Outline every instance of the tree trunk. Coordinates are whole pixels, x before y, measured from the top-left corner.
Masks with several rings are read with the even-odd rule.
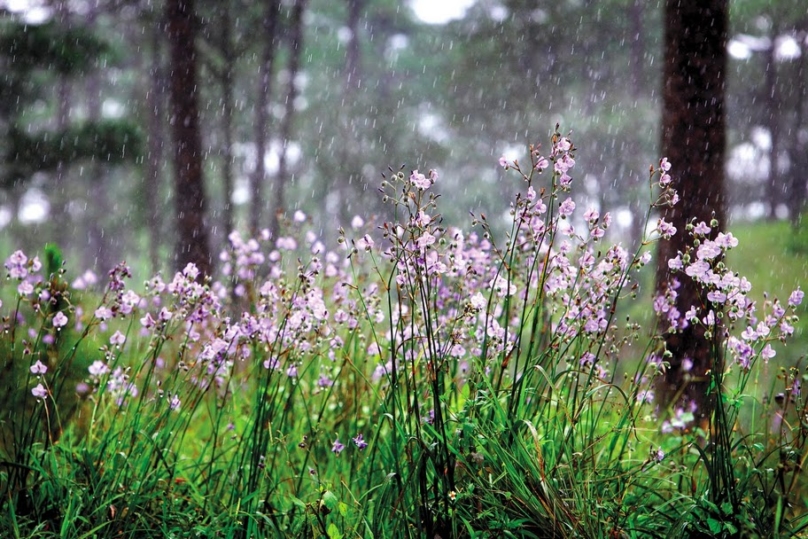
[[[274,61],[276,45],[276,31],[280,4],[280,0],[266,0],[266,11],[263,22],[265,43],[258,75],[259,83],[257,92],[255,122],[256,167],[250,178],[250,215],[249,226],[251,235],[255,237],[259,233],[262,211],[266,204],[263,195],[263,185],[266,180],[266,173],[264,158],[267,148],[268,106],[270,101]]]
[[[111,249],[114,236],[105,231],[104,221],[110,207],[106,181],[108,177],[103,162],[94,161],[85,165],[86,175],[89,181],[88,195],[93,199],[87,205],[85,220],[87,240],[85,247],[85,267],[94,267],[102,276],[114,267],[114,263]],[[98,70],[94,70],[87,74],[85,80],[86,104],[88,111],[88,118],[91,123],[98,123],[101,119],[101,85],[100,74]],[[86,18],[87,27],[93,31],[99,12],[98,6],[90,6]]]
[[[360,61],[361,63],[360,48],[358,35],[359,19],[366,0],[347,0],[348,16],[346,23],[350,33],[349,41],[347,47],[345,73],[346,96],[351,96],[349,95],[360,88],[361,80]]]
[[[690,240],[685,226],[692,219],[709,223],[713,217],[724,227],[724,223],[725,84],[728,13],[727,0],[665,0],[665,50],[663,103],[662,153],[673,165],[672,173],[673,183],[682,201],[665,212],[665,217],[678,231],[671,241],[659,244],[656,276],[657,290],[661,292],[669,286],[670,273],[666,262],[685,249]],[[720,359],[715,341],[706,338],[704,327],[689,325],[686,329],[665,335],[667,350],[672,354],[669,359],[670,367],[658,383],[659,400],[663,406],[684,401],[697,405],[696,416],[702,424],[714,406],[713,399],[708,394],[710,371]],[[676,307],[683,314],[692,306],[709,306],[708,301],[689,277],[678,273],[676,277],[681,282]],[[694,364],[687,374],[681,367],[684,358],[689,358]]]
[[[233,78],[233,64],[234,60],[233,55],[231,20],[229,3],[222,6],[223,11],[220,26],[220,48],[225,61],[219,74],[219,78],[222,94],[222,128],[224,135],[224,147],[222,151],[222,176],[224,196],[223,215],[223,226],[225,241],[234,228],[234,223],[232,201],[234,186],[232,167],[233,161]]]
[[[279,233],[279,219],[284,210],[285,189],[288,180],[287,149],[291,136],[295,111],[294,102],[297,96],[297,90],[295,81],[300,65],[300,56],[303,46],[303,15],[307,0],[295,0],[292,12],[289,40],[289,60],[288,67],[289,77],[284,116],[281,128],[281,135],[282,145],[277,176],[275,181],[274,198],[274,210],[271,215],[270,228],[271,237],[277,238]]]
[[[159,253],[162,238],[161,229],[161,211],[159,201],[163,161],[164,134],[163,117],[165,106],[164,86],[165,82],[161,65],[161,33],[159,24],[155,22],[151,24],[149,68],[149,76],[147,82],[146,104],[147,109],[148,149],[144,182],[144,193],[146,209],[146,219],[149,238],[149,258],[152,274],[159,272],[161,267]]]
[[[776,213],[780,200],[780,186],[778,180],[778,155],[780,151],[780,116],[779,112],[780,100],[778,89],[778,78],[776,56],[777,27],[773,24],[771,40],[771,45],[766,55],[766,108],[768,112],[768,128],[770,136],[769,167],[766,189],[766,201],[768,205],[768,220],[776,220]]]
[[[189,262],[196,265],[202,275],[212,275],[212,264],[205,218],[206,199],[202,171],[202,158],[198,111],[198,90],[196,77],[195,30],[195,21],[193,0],[167,0],[166,14],[170,47],[171,74],[170,93],[171,121],[174,149],[175,191],[174,195],[178,237],[175,255],[177,267],[181,269]]]
[[[797,135],[793,138],[795,162],[790,169],[790,183],[788,196],[789,206],[789,216],[792,227],[796,232],[801,226],[801,214],[805,203],[807,182],[804,173],[808,164],[808,146],[804,132],[804,126],[805,108],[808,103],[808,81],[806,80],[808,64],[806,57],[808,53],[808,47],[805,47],[805,41],[808,36],[808,18],[803,22],[804,28],[797,29],[798,42],[803,44],[796,71],[797,83],[797,103],[794,133]]]
[[[67,165],[64,161],[60,160],[57,164],[54,174],[54,187],[49,201],[51,206],[50,215],[53,242],[64,252],[67,250],[70,239],[74,236],[73,231],[74,226],[67,209],[69,198],[66,179]],[[71,89],[69,75],[65,73],[59,73],[57,77],[56,91],[57,103],[56,132],[62,137],[70,125]],[[55,21],[63,28],[68,30],[71,26],[70,14],[66,0],[55,0],[52,4]]]
[[[339,175],[336,180],[339,204],[337,210],[337,222],[341,224],[349,221],[354,211],[351,207],[352,199],[356,198],[357,191],[361,191],[361,167],[358,163],[357,155],[358,149],[355,144],[345,141],[355,140],[361,129],[357,124],[357,119],[351,113],[351,106],[359,101],[359,93],[362,85],[361,52],[359,37],[359,21],[367,0],[346,0],[348,10],[346,24],[350,34],[346,49],[343,102],[344,108],[340,112],[338,119],[342,128],[344,142],[340,145],[341,161],[344,167],[343,173]],[[384,80],[379,82],[384,85]]]

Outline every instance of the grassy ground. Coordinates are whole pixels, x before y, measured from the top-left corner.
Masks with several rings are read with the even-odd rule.
[[[761,321],[770,313],[769,333],[745,337],[750,346],[713,351],[717,367],[710,374],[717,405],[708,426],[694,424],[684,407],[665,423],[651,396],[660,366],[640,360],[625,365],[627,348],[646,358],[655,347],[645,323],[626,326],[624,314],[638,310],[646,321],[650,304],[612,310],[627,297],[648,259],[596,241],[605,226],[595,215],[579,237],[563,226],[568,204],[557,173],[542,195],[532,189],[535,166],[521,180],[526,191],[514,207],[513,242],[493,245],[482,217],[474,231],[442,230],[428,176],[398,174],[385,185],[399,218],[380,230],[349,229],[335,252],[321,253],[299,228],[277,245],[234,239],[227,256],[232,278],[202,286],[190,267],[166,282],[132,283],[127,268],[120,266],[104,289],[89,293],[66,286],[73,279],[20,254],[7,258],[0,342],[3,393],[0,411],[0,538],[162,537],[395,537],[674,538],[797,537],[808,531],[804,466],[808,458],[808,403],[798,389],[808,372],[795,364],[804,347],[804,331],[784,349],[777,341],[781,327],[805,306],[772,311],[758,295]],[[754,282],[754,295],[772,289],[785,303],[805,272],[805,256],[784,249],[782,224],[757,224],[732,230],[741,242],[727,262]],[[562,163],[571,150],[557,136],[551,158]],[[767,344],[776,345],[778,354],[768,366],[761,358]],[[755,387],[768,375],[766,393]]]

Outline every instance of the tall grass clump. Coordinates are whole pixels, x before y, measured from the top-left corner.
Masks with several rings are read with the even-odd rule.
[[[499,161],[519,182],[505,233],[479,213],[467,231],[442,224],[436,172],[390,171],[380,188],[393,218],[380,224],[357,217],[339,233],[335,250],[305,227],[306,215],[296,212],[282,238],[229,236],[221,280],[213,282],[190,265],[169,280],[157,275],[136,288],[124,262],[110,271],[102,288],[90,272],[71,280],[54,247],[47,250],[46,264],[19,251],[7,258],[0,343],[5,401],[0,414],[0,537],[44,537],[793,537],[808,529],[803,477],[808,425],[801,384],[806,374],[800,365],[781,365],[768,387],[759,388],[760,370],[774,368],[776,352],[792,333],[803,296],[799,288],[783,303],[771,297],[758,306],[747,297],[752,284],[726,267],[723,255],[738,242],[715,223],[696,222],[679,232],[658,215],[677,200],[664,159],[650,169],[646,235],[636,253],[605,242],[610,214],[577,207],[571,193],[576,147],[556,131],[546,151],[531,145],[526,162]],[[655,380],[668,368],[663,336],[689,324],[702,324],[713,337],[710,422],[696,424],[691,402],[662,407],[654,401]],[[675,282],[659,297],[644,296],[640,282],[654,243],[687,233],[693,246],[668,263],[675,279],[691,279],[706,290],[709,302],[681,313],[675,309]],[[655,312],[659,328],[648,328],[626,316],[626,304],[636,300]]]

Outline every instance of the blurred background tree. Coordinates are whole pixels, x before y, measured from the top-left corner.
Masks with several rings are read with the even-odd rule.
[[[196,0],[193,27],[196,34],[190,53],[196,58],[200,164],[206,198],[204,225],[213,254],[225,245],[228,232],[281,228],[298,209],[325,243],[336,242],[336,229],[360,213],[366,219],[386,214],[375,191],[387,166],[439,170],[444,224],[466,226],[469,211],[486,211],[497,235],[502,235],[500,214],[517,188],[497,165],[498,156],[521,157],[528,143],[544,143],[556,122],[582,147],[573,183],[582,203],[614,214],[613,238],[635,246],[642,232],[639,211],[645,201],[647,169],[660,155],[664,4],[639,0],[564,0],[547,4],[518,0],[441,1],[331,0]],[[12,5],[2,0],[0,134],[2,138],[3,176],[0,224],[6,229],[7,247],[38,248],[47,229],[62,235],[66,260],[104,272],[126,254],[142,274],[181,265],[186,254],[176,253],[179,230],[175,197],[187,197],[173,183],[169,90],[172,77],[165,2],[158,0],[29,0]],[[791,221],[799,238],[806,185],[805,69],[806,13],[800,0],[735,0],[730,3],[727,84],[726,209],[729,223],[771,216]],[[441,20],[431,18],[455,4],[458,10]]]
[[[65,9],[65,3],[57,3],[51,18],[41,24],[31,25],[5,13],[0,25],[0,64],[4,73],[0,83],[0,135],[4,143],[0,146],[0,185],[5,196],[6,223],[18,239],[21,231],[15,216],[25,218],[24,201],[36,199],[39,212],[48,216],[43,227],[37,230],[37,243],[50,241],[63,245],[70,243],[79,248],[84,246],[84,238],[77,242],[76,233],[80,227],[76,208],[81,206],[90,191],[103,190],[109,178],[88,171],[115,165],[136,167],[142,156],[142,135],[138,124],[122,115],[102,118],[100,112],[102,91],[97,84],[98,71],[102,66],[111,66],[119,60],[116,47],[93,29],[94,15],[80,21]],[[87,84],[93,90],[75,99],[70,92],[71,84]],[[71,175],[77,165],[80,169],[79,178]],[[96,242],[94,246],[101,251],[102,247]],[[86,237],[88,243],[97,238]]]

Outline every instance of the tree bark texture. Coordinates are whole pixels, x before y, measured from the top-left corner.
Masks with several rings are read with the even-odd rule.
[[[728,0],[665,0],[665,10],[662,151],[672,164],[673,184],[682,200],[676,206],[667,210],[664,216],[678,231],[671,241],[659,244],[656,278],[658,292],[666,290],[671,276],[666,262],[680,251],[684,252],[692,239],[686,230],[686,223],[717,220],[720,226],[725,226],[724,162],[725,156],[725,77],[727,61]],[[666,348],[672,355],[668,360],[671,366],[657,384],[658,400],[663,406],[685,401],[697,405],[696,416],[701,422],[708,417],[714,404],[708,394],[710,371],[720,359],[716,338],[706,339],[704,327],[691,324],[684,330],[666,335]],[[709,309],[707,298],[687,275],[680,273],[674,276],[680,283],[676,307],[682,315],[692,306]],[[681,367],[685,357],[693,361],[693,368],[685,373]]]
[[[178,270],[190,262],[195,264],[202,275],[212,275],[212,261],[205,219],[206,200],[202,170],[201,136],[199,130],[198,99],[196,70],[194,5],[192,0],[168,0],[166,6],[171,71],[170,90],[171,125],[174,147],[175,193],[175,209],[177,221],[177,243],[175,255]]]

